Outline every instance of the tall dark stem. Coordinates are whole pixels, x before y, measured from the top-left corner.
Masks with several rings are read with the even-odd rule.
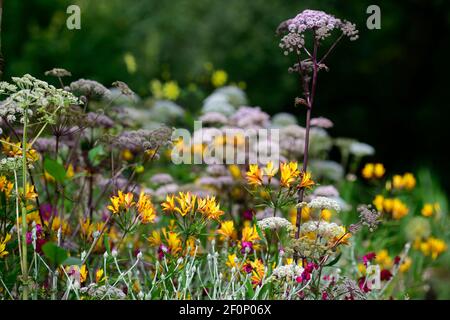
[[[314,47],[312,56],[313,68],[313,73],[311,87],[310,91],[306,82],[305,77],[304,71],[302,68],[301,61],[299,61],[299,72],[301,77],[303,87],[304,95],[306,99],[306,106],[307,110],[306,119],[305,144],[304,149],[304,156],[302,170],[305,174],[306,172],[308,163],[309,147],[310,125],[311,115],[317,84],[318,65],[317,61],[318,45],[318,41],[314,36]],[[298,239],[300,234],[301,218],[302,207],[300,205],[297,209],[296,226],[297,228],[295,237]],[[298,192],[298,203],[302,203],[304,198],[304,188],[300,188]]]

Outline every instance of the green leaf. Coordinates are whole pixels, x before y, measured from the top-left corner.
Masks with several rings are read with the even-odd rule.
[[[254,215],[253,218],[253,224],[255,225],[256,229],[257,232],[261,240],[263,240],[267,245],[267,239],[266,239],[264,234],[260,228],[257,222],[256,215]]]
[[[104,233],[103,242],[104,240],[104,245],[109,256],[110,254],[111,256],[111,249],[110,247],[108,234]]]
[[[42,246],[42,250],[44,254],[53,264],[58,265],[62,264],[68,257],[66,250],[62,248],[57,246],[54,242],[48,242]]]
[[[103,148],[102,145],[98,145],[89,151],[88,156],[88,158],[92,165],[95,166],[99,165],[106,155],[106,153]]]
[[[45,158],[44,163],[44,167],[45,171],[53,177],[56,181],[61,183],[65,181],[66,179],[66,171],[63,165],[55,160],[49,158]]]
[[[342,256],[342,253],[339,253],[338,256],[329,263],[325,265],[325,266],[329,267],[334,265],[339,261],[341,256]]]
[[[64,260],[63,265],[67,265],[71,266],[72,265],[76,265],[81,266],[82,262],[82,260],[78,258],[72,257],[68,257],[68,258]]]
[[[247,298],[253,298],[255,294],[253,287],[253,286],[250,279],[248,280],[247,280],[246,284],[247,294]]]

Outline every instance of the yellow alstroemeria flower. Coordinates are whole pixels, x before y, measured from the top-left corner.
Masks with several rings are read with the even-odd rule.
[[[236,262],[237,258],[236,254],[229,254],[227,258],[227,260],[226,265],[230,268],[237,268],[238,266]]]
[[[4,193],[6,198],[9,198],[13,189],[14,185],[12,182],[8,181],[6,177],[4,176],[0,176],[0,192],[2,192]]]
[[[142,191],[141,192],[138,201],[136,204],[136,208],[142,223],[145,224],[149,223],[153,223],[156,217],[156,211],[152,202],[151,201],[150,197],[147,195]]]
[[[301,175],[301,180],[299,186],[299,188],[311,189],[315,184],[311,177],[311,173],[309,172],[302,172]]]
[[[193,210],[195,206],[197,197],[189,192],[183,193],[185,192],[179,192],[179,196],[176,199],[178,203],[179,207],[175,207],[174,211],[178,213],[183,217],[185,216]]]
[[[220,227],[217,231],[218,234],[221,235],[222,240],[225,240],[236,239],[237,235],[236,231],[234,227],[234,222],[231,220],[227,220],[229,221],[223,221],[220,226]]]
[[[260,240],[256,227],[256,225],[252,225],[254,226],[245,226],[242,230],[242,239],[241,237],[242,242],[252,242],[258,240]]]
[[[266,166],[267,167],[263,168],[264,175],[268,176],[270,178],[274,177],[276,174],[278,170],[278,168],[275,168],[273,162],[274,161],[269,161]]]
[[[175,196],[173,195],[166,195],[166,201],[161,204],[162,210],[165,211],[173,212],[175,209]]]
[[[114,196],[110,198],[111,203],[112,204],[107,207],[111,212],[115,214],[119,214],[121,210],[127,210],[131,208],[135,203],[133,200],[134,200],[134,195],[130,192],[129,192],[125,194],[121,191],[119,189],[118,194],[118,196]]]
[[[197,210],[209,219],[218,220],[220,216],[224,214],[224,213],[221,209],[220,211],[220,206],[221,205],[216,202],[215,196],[209,197],[209,196],[205,199],[198,198],[198,206]]]
[[[104,272],[103,268],[101,268],[97,270],[95,275],[96,283],[98,283],[102,282],[106,280],[106,277],[102,276],[104,275]]]
[[[299,167],[298,166],[297,162],[289,162],[288,164],[284,163],[281,163],[280,168],[281,174],[280,185],[283,187],[290,188],[292,183],[293,183],[300,174],[300,172],[297,167]]]
[[[254,286],[258,286],[262,281],[264,277],[265,273],[265,267],[261,260],[258,259],[258,260],[251,262],[250,263],[250,264],[252,268],[252,274],[251,279],[252,283]]]
[[[8,255],[9,253],[10,252],[6,251],[6,246],[7,242],[9,242],[11,238],[11,235],[9,233],[2,239],[0,239],[0,258],[2,258]]]
[[[257,164],[252,164],[249,166],[249,170],[246,174],[246,177],[249,184],[249,185],[253,185],[258,186],[262,185],[262,174],[260,169]]]

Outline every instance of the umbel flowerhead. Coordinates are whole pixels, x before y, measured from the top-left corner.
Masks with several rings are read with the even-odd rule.
[[[292,52],[299,54],[305,43],[304,37],[306,32],[311,31],[317,41],[323,40],[331,35],[332,31],[337,30],[341,31],[341,36],[347,36],[351,41],[358,39],[358,31],[356,28],[355,24],[348,21],[339,19],[322,11],[312,10],[304,10],[293,18],[287,20],[282,22],[277,29],[277,34],[284,35],[280,43],[280,47],[284,50],[284,54],[287,55]]]

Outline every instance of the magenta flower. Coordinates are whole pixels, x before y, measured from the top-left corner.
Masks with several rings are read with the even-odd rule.
[[[376,255],[374,252],[369,252],[371,253],[367,253],[364,257],[363,255],[363,261],[365,266],[367,266],[368,262],[373,261],[371,260],[375,259]]]
[[[253,244],[252,242],[244,241],[243,241],[241,245],[242,245],[241,253],[243,254],[247,253],[249,254],[253,253]]]

